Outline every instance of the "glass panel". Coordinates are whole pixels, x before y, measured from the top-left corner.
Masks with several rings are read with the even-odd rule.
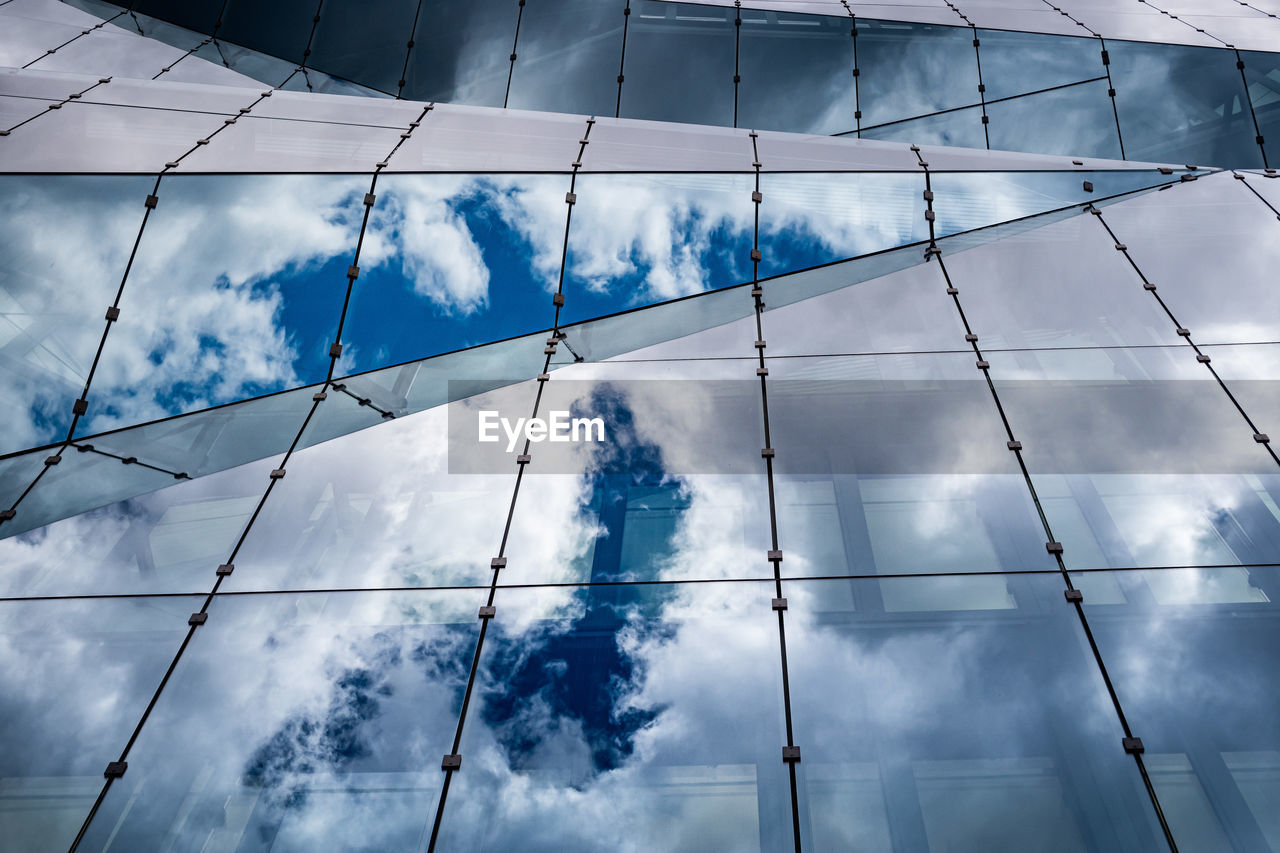
[[[586,115],[615,115],[619,90],[616,77],[621,64],[625,3],[618,0],[557,0],[551,3],[535,2],[525,6],[519,32],[518,57],[514,67],[507,106],[520,109],[543,110]]]
[[[396,93],[399,87],[415,16],[419,5],[418,0],[396,0],[390,3],[380,3],[376,14],[370,16],[368,6],[355,0],[326,0],[312,39],[310,64],[324,71],[385,92]]]
[[[1018,576],[876,580],[787,582],[787,638],[793,719],[804,753],[801,796],[811,834],[807,849],[1014,850],[1166,850],[1136,766],[1120,748],[1121,728],[1072,609],[1062,605],[1062,580],[1053,576]]]
[[[1053,569],[1054,563],[1045,550],[1043,531],[1015,457],[1005,447],[1006,436],[991,394],[974,366],[971,353],[771,361],[769,393],[771,440],[776,450],[778,525],[786,559],[781,568],[786,576],[846,574],[911,574]]]
[[[12,456],[0,460],[0,509],[9,509],[18,498],[44,467],[43,461],[52,451],[45,449]],[[0,529],[0,537],[13,534],[17,521],[8,521]]]
[[[588,150],[584,152],[583,167],[590,171],[696,171],[750,171],[754,160],[752,143],[747,131],[703,126],[689,127],[657,121],[620,121],[608,118],[598,119],[592,130]],[[571,153],[576,156],[576,146]]]
[[[441,781],[440,756],[448,752],[478,628],[476,591],[219,597],[210,607],[208,624],[198,630],[128,758],[129,772],[112,786],[84,839],[83,849],[157,849],[167,844],[179,850],[240,849],[305,850],[330,849],[415,850],[430,831]]]
[[[0,65],[17,68],[41,59],[47,50],[54,49],[81,34],[81,27],[6,14],[2,16],[5,29],[5,37],[0,47]]]
[[[390,160],[390,171],[515,172],[546,171],[567,172],[577,157],[586,123],[583,117],[454,107],[438,103]],[[593,131],[591,149],[596,149],[597,133]]]
[[[983,350],[1061,347],[1183,345],[1175,326],[1152,297],[1095,216],[1082,214],[969,250],[946,255],[945,262],[953,285],[960,290],[962,304],[972,329],[981,336]]]
[[[1277,382],[1280,378],[1280,343],[1257,345],[1210,346],[1201,348],[1210,355],[1216,372],[1226,383],[1234,396],[1262,432],[1270,436],[1280,436],[1280,396],[1277,392]]]
[[[1152,780],[1179,846],[1211,851],[1280,849],[1280,828],[1275,821],[1280,799],[1280,731],[1273,708],[1280,699],[1274,675],[1280,629],[1275,602],[1278,597],[1276,568],[1228,567],[1114,574],[1126,597],[1118,603],[1093,603],[1086,592],[1085,605],[1098,644],[1132,728],[1141,735]]]
[[[730,126],[734,125],[734,99],[735,17],[733,8],[644,0],[633,3],[628,28],[620,113],[622,117]]]
[[[1151,187],[1170,180],[1154,170],[1115,171],[968,173],[942,173],[932,175],[931,184],[935,194],[936,232],[940,235],[951,234],[1077,204],[1096,201],[1114,195]]]
[[[15,126],[47,110],[52,101],[23,97],[0,96],[0,129],[11,129]]]
[[[387,128],[303,121],[277,120],[246,116],[218,134],[209,145],[200,147],[182,161],[177,173],[247,171],[266,172],[297,171],[326,172],[368,172],[392,151],[405,128]]]
[[[1244,72],[1247,83],[1248,96],[1258,123],[1258,132],[1270,143],[1271,159],[1276,159],[1276,153],[1280,151],[1280,54],[1259,52],[1241,51],[1240,56],[1245,65]]]
[[[25,521],[28,505],[68,487],[67,479],[83,479],[83,486],[93,488],[95,476],[110,480],[92,466],[147,477],[140,465],[125,466],[103,456],[70,452],[59,466],[39,483],[19,509],[17,517],[0,529],[8,538],[0,540],[0,554],[8,568],[0,587],[5,595],[57,595],[172,592],[195,593],[212,587],[216,567],[225,561],[269,481],[267,475],[277,462],[265,461],[176,485],[13,536]],[[150,487],[135,490],[133,494],[149,491],[172,478],[150,471]]]
[[[569,235],[564,288],[566,303],[560,319],[570,322],[750,279],[753,177],[742,175],[589,175],[580,176],[576,186],[577,200]]]
[[[861,134],[862,138],[899,141],[919,145],[955,146],[984,149],[988,146],[981,121],[981,106],[977,106],[869,128],[865,110]]]
[[[415,100],[494,106],[502,106],[511,70],[510,54],[513,48],[519,9],[515,0],[470,0],[460,3],[449,0],[423,0],[413,38],[415,47],[410,51],[403,97]]]
[[[96,403],[80,427],[81,434],[251,396],[323,379],[347,284],[346,271],[353,255],[367,180],[361,177],[276,176],[189,176],[165,178],[159,190],[160,202],[144,233],[121,302],[121,318],[109,335],[93,388]]]
[[[221,15],[222,25],[218,31],[218,38],[297,64],[303,61],[303,51],[307,46],[312,33],[314,17],[320,14],[320,7],[316,0],[281,0],[267,4],[249,0],[228,0]]]
[[[759,211],[761,252],[760,277],[767,277],[928,239],[927,223],[924,218],[924,175],[917,170],[909,173],[851,174],[761,174],[760,185],[763,198]]]
[[[1120,142],[1106,81],[1102,80],[1009,100],[987,104],[989,140],[992,149],[1032,151],[1042,153],[1121,159]]]
[[[4,227],[0,228],[0,255],[7,259],[0,269],[0,396],[6,416],[0,451],[8,452],[64,438],[72,417],[72,403],[81,392],[103,330],[105,309],[112,303],[144,212],[143,202],[155,179],[143,177],[6,176],[0,179]]]
[[[621,602],[606,590],[502,590],[496,602],[500,615],[491,626],[480,663],[476,693],[463,734],[464,770],[453,777],[438,848],[459,851],[490,850],[573,851],[598,849],[602,839],[624,838],[638,849],[766,851],[784,849],[792,843],[787,771],[778,754],[784,737],[778,667],[778,641],[768,603],[773,591],[767,584],[702,584],[626,591]]]
[[[858,84],[864,127],[931,113],[979,102],[977,60],[972,41],[974,32],[967,28],[860,19],[858,23],[857,49],[860,74]]]
[[[1247,167],[1261,165],[1261,155],[1254,140],[1255,132],[1240,74],[1234,66],[1235,53],[1229,50],[1107,41],[1125,156],[1134,160],[1183,162],[1190,164]]]
[[[252,79],[267,83],[273,87],[280,87],[295,73],[297,66],[290,62],[238,45],[219,39],[197,51],[195,55],[213,63],[225,66]]]
[[[138,0],[131,5],[134,12],[157,17],[199,33],[212,34],[225,0],[187,0],[177,3],[172,0]]]
[[[854,88],[851,74],[854,48],[849,17],[804,15],[743,9],[738,61],[741,81],[738,91],[738,126],[826,134],[850,131],[856,126]]]
[[[0,674],[6,686],[0,706],[0,725],[6,733],[0,800],[0,828],[7,846],[15,850],[55,850],[69,847],[103,785],[103,768],[117,759],[187,631],[187,616],[201,606],[201,597],[141,599],[0,601]]]
[[[1145,195],[1105,208],[1104,217],[1148,280],[1157,284],[1158,292],[1180,324],[1190,329],[1197,343],[1244,342],[1280,340],[1280,294],[1270,284],[1280,259],[1280,245],[1272,238],[1278,225],[1268,208],[1229,175],[1223,174],[1177,185],[1169,191]]]
[[[200,113],[130,108],[86,103],[69,102],[61,108],[20,129],[23,144],[6,146],[5,168],[12,172],[148,172],[153,174],[163,169],[163,165],[190,150],[196,139],[204,138],[223,125],[223,117]]]
[[[1252,438],[1247,425],[1203,365],[1197,364],[1191,347],[1023,352],[991,355],[991,375],[1014,433],[1026,445],[1022,454],[1056,538],[1065,548],[1064,558],[1071,567],[1196,565],[1265,562],[1280,559],[1280,516],[1273,501],[1280,484],[1273,461]]]
[[[51,70],[81,71],[93,69],[103,74],[151,78],[182,57],[186,52],[154,40],[146,39],[115,27],[109,26],[96,30],[58,49],[56,53],[43,58],[34,68]]]
[[[344,338],[354,352],[346,356],[347,371],[364,370],[482,344],[551,327],[555,312],[550,296],[556,287],[563,241],[568,176],[389,175],[378,181],[376,202],[365,233],[360,274],[353,291]]]
[[[1091,38],[1073,38],[1029,32],[979,29],[980,53],[986,100],[990,101],[1099,77],[1105,77],[1106,68],[1102,65],[1098,40]]]

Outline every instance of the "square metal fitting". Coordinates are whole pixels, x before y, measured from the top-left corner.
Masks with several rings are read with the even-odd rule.
[[[775,452],[773,448],[770,447],[761,449],[761,454],[762,458],[774,458]]]
[[[73,414],[78,415],[83,415],[87,413],[88,405],[87,400],[83,398],[79,398],[73,404]]]
[[[1176,331],[1176,334],[1183,337],[1189,337],[1191,333],[1190,333],[1189,329],[1179,327]]]
[[[192,626],[197,626],[205,624],[207,622],[208,614],[203,612],[191,613],[187,623]]]
[[[495,557],[491,559],[490,567],[496,569],[501,569],[507,566],[507,557]]]
[[[965,340],[968,342],[978,342],[978,335],[971,333],[965,334]]]
[[[1007,442],[1007,448],[1011,451],[1023,450],[1023,446],[1021,442],[1017,440],[1011,440]]]
[[[557,293],[553,295],[553,304],[558,307],[562,307],[565,303],[565,296],[561,293]]]
[[[1126,251],[1128,247],[1124,244],[1118,242],[1114,244],[1116,251]]]
[[[1256,442],[1262,444],[1267,444],[1270,442],[1269,435],[1264,433],[1254,433],[1253,437]]]
[[[766,348],[766,341],[762,340],[758,340],[754,343],[754,347],[762,350]]]
[[[441,766],[444,771],[461,769],[461,756],[456,754],[448,754],[443,756]]]
[[[57,455],[52,455],[44,459],[44,466],[53,466],[59,464],[61,461],[61,456]]]
[[[1092,182],[1088,181],[1083,181],[1082,187],[1085,192],[1092,193],[1094,190],[1094,186]]]
[[[1126,753],[1131,754],[1142,754],[1145,750],[1142,740],[1138,737],[1122,738],[1122,745]]]
[[[957,288],[953,287],[948,287],[946,290],[947,295],[951,295],[953,296],[958,295],[959,292]]]
[[[536,379],[540,382],[544,382],[548,381],[550,377],[548,373],[542,373],[537,375]]]
[[[490,619],[495,617],[496,613],[496,607],[491,605],[487,605],[479,608],[478,618],[483,619]]]
[[[1064,597],[1069,602],[1083,602],[1083,592],[1077,589],[1064,590]]]
[[[1202,354],[1197,355],[1197,362],[1208,364],[1211,360],[1210,356]]]
[[[572,192],[566,192],[566,202],[571,205],[576,204],[576,193]]]
[[[1166,175],[1172,175],[1173,171],[1171,167],[1159,167],[1158,170],[1161,174]]]
[[[125,773],[128,766],[126,761],[114,761],[108,763],[103,773],[104,778],[111,779],[122,777]]]
[[[978,360],[976,363],[977,368],[981,370],[989,370],[990,366],[989,362],[985,360]]]
[[[230,563],[219,565],[216,571],[216,575],[225,577],[231,575],[234,570],[234,564]]]
[[[158,204],[158,197],[150,193],[146,198],[144,204],[147,209],[155,209]]]
[[[1055,541],[1051,541],[1045,543],[1046,550],[1048,553],[1055,554],[1063,554],[1063,547],[1061,543]]]
[[[752,201],[758,204],[762,202],[763,197],[761,192],[757,191],[753,191],[751,197],[752,197]]]
[[[752,288],[750,295],[754,298],[763,298],[763,289],[758,286]]]
[[[931,222],[935,221],[936,217],[935,212],[931,209],[925,210],[925,219]]]
[[[330,347],[329,354],[331,358],[337,358],[341,356],[342,350],[342,344],[334,342]]]
[[[924,190],[923,193],[923,199],[926,201],[933,201],[935,197],[933,190]]]
[[[312,398],[314,402],[321,402],[327,399],[327,392],[319,392],[314,394]]]
[[[517,463],[521,465],[529,464],[531,461],[531,456],[528,454],[521,454],[517,456]]]
[[[750,255],[752,261],[758,261],[762,260],[762,252],[758,249],[752,249]]]
[[[782,756],[784,763],[801,763],[801,751],[799,746],[784,746],[782,749]]]
[[[110,305],[106,310],[105,315],[105,319],[108,321],[113,322],[119,319],[120,313],[120,309]]]
[[[760,377],[764,377],[769,375],[769,369],[766,367],[756,368],[756,375]]]
[[[4,521],[11,520],[16,516],[16,511],[13,509],[6,509],[0,512],[0,521]]]
[[[364,204],[371,207],[375,204],[376,198],[375,194],[371,193],[366,193],[364,197]]]
[[[771,606],[772,610],[777,611],[784,611],[788,609],[787,599],[784,597],[779,598],[773,598]]]
[[[544,348],[544,354],[549,355],[554,355],[556,352],[556,348],[553,344]]]
[[[1143,286],[1145,290],[1151,291],[1155,291],[1158,287],[1153,283],[1147,282]]]
[[[349,266],[347,274],[348,278],[353,279],[358,278],[359,272],[359,267],[353,264]]]
[[[767,552],[768,562],[779,563],[783,561],[783,552],[780,550],[771,550]]]
[[[278,469],[274,469],[269,473],[269,478],[273,480],[277,480],[282,479],[285,475],[285,469],[280,468]]]

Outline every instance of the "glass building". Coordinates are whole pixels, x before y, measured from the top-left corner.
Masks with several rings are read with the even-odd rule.
[[[7,851],[1106,851],[1280,851],[1280,456],[1280,288],[1280,0],[711,0],[186,0],[0,0],[0,734],[0,847]],[[485,415],[599,421],[600,438],[554,442],[528,427],[481,441]]]

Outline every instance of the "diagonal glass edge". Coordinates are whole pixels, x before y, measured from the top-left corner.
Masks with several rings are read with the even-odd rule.
[[[299,449],[475,394],[531,379],[541,366],[546,330],[336,379],[328,394],[352,397],[359,405],[320,406],[298,445]],[[197,478],[285,452],[323,385],[315,384],[85,437],[76,442]],[[652,345],[696,334],[749,316],[755,310],[746,293],[753,283],[745,282],[560,327],[573,351],[584,361],[603,361]],[[925,262],[927,241],[920,241],[765,279],[771,310],[861,283]],[[173,481],[162,477],[111,476],[114,469],[131,474],[131,468],[99,465],[93,489],[60,488],[57,500],[27,499],[14,519],[0,526],[2,539],[90,510],[156,490]],[[1078,203],[937,239],[946,252],[963,251],[1079,215],[1084,205]],[[20,473],[39,469],[39,460],[58,445],[49,445],[0,457],[0,483],[15,495],[27,486]],[[1097,207],[1156,190],[1153,186],[1091,201]],[[552,360],[552,371],[576,360],[566,351]],[[458,377],[469,380],[460,391]]]

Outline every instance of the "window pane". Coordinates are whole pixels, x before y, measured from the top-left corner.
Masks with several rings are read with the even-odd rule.
[[[986,105],[991,149],[1121,159],[1119,137],[1106,81],[1102,80]]]
[[[313,29],[313,18],[320,13],[319,4],[312,0],[286,0],[265,4],[251,0],[228,0],[222,15],[222,26],[218,31],[218,38],[297,64],[303,61],[303,52],[306,48]]]
[[[461,3],[450,0],[423,0],[413,38],[415,47],[410,51],[403,98],[417,100],[502,107],[511,68],[510,55],[515,38],[516,24],[519,9],[515,0],[471,0]]]
[[[520,25],[518,48],[507,106],[512,108],[592,115],[613,116],[617,110],[618,92],[617,74],[621,65],[625,2],[614,0],[536,0],[525,6]]]
[[[734,114],[734,60],[735,54],[734,9],[725,7],[640,0],[632,6],[628,29],[620,113],[621,117],[732,126]]]
[[[49,850],[69,847],[102,787],[104,768],[118,757],[188,629],[186,617],[203,603],[201,598],[0,601],[0,675],[7,687],[0,705],[0,725],[6,733],[0,801],[0,831],[13,850]]]
[[[853,78],[853,43],[850,18],[743,9],[738,61],[741,78],[738,94],[738,127],[824,134],[845,132],[856,128]]]
[[[461,851],[496,850],[564,851],[597,850],[603,839],[624,838],[638,849],[772,851],[791,845],[788,772],[778,753],[784,741],[776,623],[768,607],[773,588],[766,584],[701,584],[637,589],[632,606],[617,607],[605,590],[500,590],[496,602],[500,616],[491,626],[478,673],[476,695],[463,734],[464,770],[453,778],[438,848]]]
[[[1280,629],[1275,602],[1280,595],[1275,567],[1245,568],[1226,567],[1113,574],[1125,597],[1116,603],[1092,603],[1087,591],[1084,606],[1130,724],[1143,741],[1147,766],[1179,846],[1203,850],[1277,849],[1280,845],[1280,829],[1275,820],[1280,799],[1280,730],[1273,710],[1279,698],[1273,676]]]
[[[326,0],[312,39],[310,64],[324,71],[385,92],[397,93],[419,0],[396,0],[390,3],[379,3],[376,14],[369,14],[368,6],[355,0]]]
[[[1236,167],[1260,166],[1262,160],[1239,71],[1234,66],[1235,54],[1230,50],[1117,41],[1107,42],[1125,155],[1127,159]]]
[[[969,28],[864,20],[858,20],[857,53],[860,74],[858,78],[863,127],[932,113],[979,102],[977,61],[972,41],[972,32]],[[969,144],[956,141],[948,144]]]
[[[994,100],[1098,77],[1104,77],[1106,69],[1101,62],[1099,40],[1091,38],[1073,38],[1029,32],[1016,32],[978,29],[977,34],[979,39],[983,81],[987,102]]]
[[[915,579],[787,582],[787,639],[793,718],[804,751],[802,796],[816,849],[1021,850],[1166,849],[1135,763],[1120,749],[1121,729],[1072,608],[1062,606],[1062,580],[1053,574],[986,578]]]
[[[165,842],[183,850],[255,848],[413,850],[429,831],[442,779],[439,759],[449,748],[478,628],[475,610],[484,599],[474,591],[220,597],[208,608],[208,623],[197,631],[129,756],[129,771],[113,785],[85,836],[84,849],[155,849]]]
[[[920,145],[954,146],[983,149],[987,148],[986,139],[981,122],[981,106],[977,106],[934,115],[870,127],[864,110],[863,128],[859,136],[868,139],[893,140]]]

